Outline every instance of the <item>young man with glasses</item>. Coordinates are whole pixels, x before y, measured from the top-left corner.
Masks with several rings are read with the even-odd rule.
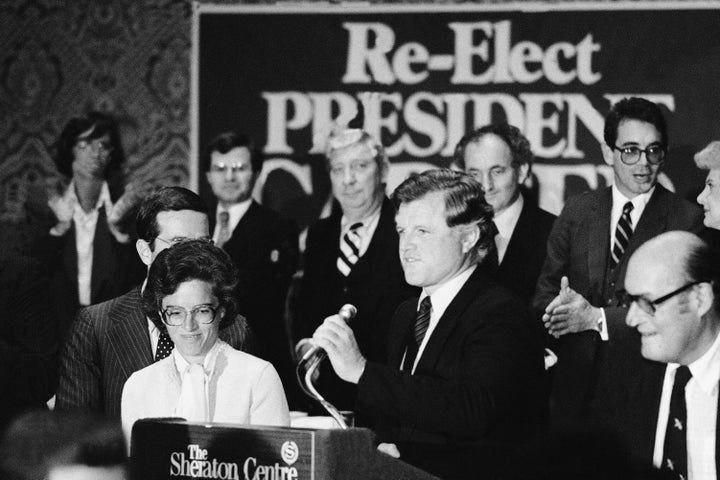
[[[616,345],[624,354],[611,357],[600,378],[597,396],[590,410],[591,419],[602,428],[613,428],[629,448],[629,452],[641,468],[655,467],[665,471],[668,478],[697,480],[718,478],[718,385],[720,381],[720,313],[718,307],[720,275],[718,254],[698,237],[688,232],[674,231],[659,235],[640,246],[629,260],[625,280],[625,289],[619,296],[622,305],[629,308],[625,322],[640,334]]]
[[[603,357],[611,351],[606,344],[628,333],[624,320],[627,309],[618,304],[615,293],[622,289],[628,258],[637,247],[645,241],[667,230],[703,231],[702,213],[695,205],[670,192],[657,182],[661,165],[667,161],[668,139],[666,122],[659,107],[648,100],[635,97],[623,99],[613,107],[605,120],[603,157],[613,170],[613,186],[582,194],[568,200],[548,239],[547,254],[533,302],[536,316],[542,320],[550,335],[557,339],[552,346],[558,357],[551,394],[551,424],[556,427],[571,426],[575,424],[593,393],[598,373],[603,367]]]
[[[253,139],[243,133],[225,132],[212,139],[205,149],[201,159],[206,179],[213,193],[210,218],[210,231],[216,244],[228,253],[239,273],[237,293],[242,315],[246,317],[254,335],[255,354],[273,364],[280,374],[285,388],[293,398],[297,393],[293,362],[290,356],[291,344],[288,331],[285,326],[285,301],[292,277],[297,268],[299,253],[297,228],[291,220],[282,217],[273,210],[255,201],[252,194],[263,165],[263,156]]]
[[[60,356],[60,376],[55,407],[60,410],[79,409],[99,412],[113,418],[120,418],[120,402],[123,385],[131,374],[161,359],[172,351],[172,343],[141,310],[141,287],[137,286],[124,295],[80,310],[71,326]],[[159,253],[176,243],[191,239],[204,239],[211,243],[208,226],[207,207],[200,197],[188,190],[180,187],[166,187],[145,199],[140,206],[136,222],[138,237],[136,249],[141,261],[149,268]],[[221,332],[220,337],[236,349],[243,349],[246,345],[244,322],[242,318]]]

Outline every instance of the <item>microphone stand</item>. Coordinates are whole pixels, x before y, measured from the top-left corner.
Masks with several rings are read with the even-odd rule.
[[[296,375],[300,386],[304,393],[322,405],[322,406],[339,425],[341,429],[347,429],[349,428],[345,420],[336,407],[329,402],[318,392],[313,383],[312,377],[321,363],[327,355],[323,350],[314,354],[306,355],[299,361],[296,370]],[[305,370],[304,376],[301,372]]]

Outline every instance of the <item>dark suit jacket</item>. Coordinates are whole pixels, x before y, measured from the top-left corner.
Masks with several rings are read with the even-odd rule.
[[[526,305],[530,305],[544,261],[546,253],[547,240],[556,217],[525,199],[521,213],[509,242],[503,259],[498,268],[498,279],[500,283],[513,291],[524,301]]]
[[[513,293],[491,280],[479,266],[452,301],[438,323],[412,375],[398,370],[407,344],[407,332],[413,327],[417,305],[417,298],[403,303],[393,317],[388,334],[388,365],[369,361],[358,383],[357,410],[375,417],[379,441],[396,443],[404,460],[443,478],[470,478],[497,468],[508,447],[528,440],[542,428],[545,408],[543,380],[542,341],[531,327],[525,310]]]
[[[28,198],[26,205],[26,217],[25,234],[29,236],[27,253],[41,261],[50,273],[53,298],[59,322],[59,333],[64,335],[79,307],[77,255],[74,221],[70,229],[62,236],[52,236],[49,232],[57,223],[57,218],[47,205],[47,192],[43,189],[36,189]],[[107,214],[103,206],[99,211],[93,243],[93,260],[91,276],[91,304],[99,303],[121,295],[142,279],[145,271],[144,267],[138,259],[132,241],[127,244],[120,244],[111,233],[107,223]],[[112,201],[117,200],[122,191],[111,193]]]
[[[674,230],[684,230],[701,234],[703,230],[703,215],[698,207],[670,192],[658,184],[631,236],[628,247],[617,267],[613,271],[607,268],[610,249],[610,217],[612,205],[611,187],[570,198],[554,226],[548,240],[547,254],[533,302],[538,322],[545,308],[558,293],[561,276],[567,275],[571,287],[586,298],[594,306],[604,308],[611,343],[628,335],[632,330],[623,323],[628,309],[618,306],[615,293],[623,288],[628,259],[641,244],[663,232]],[[551,398],[551,424],[558,427],[571,426],[577,422],[593,394],[597,381],[598,370],[602,370],[607,347],[594,330],[565,335],[553,346],[560,359],[555,369]]]
[[[368,359],[380,362],[385,362],[388,325],[397,306],[404,300],[418,294],[418,289],[409,286],[405,281],[398,254],[398,237],[395,229],[394,210],[389,200],[385,198],[376,230],[365,253],[354,266],[349,276],[345,277],[337,270],[336,263],[338,257],[341,226],[341,212],[334,214],[328,218],[320,220],[309,229],[306,244],[304,273],[297,300],[298,307],[295,314],[295,328],[297,339],[310,337],[326,317],[337,313],[341,306],[347,303],[355,305],[357,309],[357,317],[350,323],[363,355]],[[354,403],[354,387],[336,377],[329,365],[323,365],[318,390],[332,403],[344,409],[350,409]]]
[[[290,221],[282,219],[273,211],[253,201],[222,249],[229,254],[239,271],[238,286],[238,296],[241,314],[245,317],[253,332],[253,353],[273,364],[280,375],[287,393],[295,388],[296,381],[291,356],[291,340],[285,322],[285,309],[286,297],[292,276],[296,270],[299,256],[297,228]],[[211,215],[211,232],[214,228],[215,215]]]
[[[638,469],[647,470],[652,468],[656,429],[666,364],[647,360],[641,357],[639,336],[632,334],[612,346],[617,353],[608,358],[605,369],[600,374],[597,392],[592,401],[591,407],[586,414],[587,426],[594,430],[607,430],[616,435],[633,460]],[[716,470],[720,472],[720,411],[719,401],[716,429],[716,443],[715,454]]]
[[[2,388],[0,395],[0,432],[13,417],[28,408],[46,408],[45,403],[54,394],[57,383],[57,355],[58,345],[56,329],[56,320],[51,302],[48,301],[49,285],[46,273],[38,262],[29,258],[17,256],[0,258],[0,384]]]
[[[142,310],[140,288],[136,287],[125,295],[99,304],[80,309],[68,333],[60,358],[60,377],[56,400],[56,409],[67,410],[76,408],[98,412],[119,419],[122,389],[131,374],[153,363],[153,358],[147,320]],[[220,331],[220,337],[236,349],[243,349],[245,342],[245,322],[243,318]]]

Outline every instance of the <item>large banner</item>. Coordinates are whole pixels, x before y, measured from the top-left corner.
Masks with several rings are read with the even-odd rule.
[[[356,115],[358,103],[364,104],[364,128],[383,141],[391,161],[389,192],[411,172],[435,166],[450,166],[456,143],[466,132],[491,122],[506,120],[524,131],[535,153],[534,186],[541,207],[558,214],[568,196],[585,190],[600,188],[612,183],[612,171],[601,156],[604,118],[613,103],[626,96],[642,96],[661,104],[669,122],[670,149],[660,181],[688,198],[700,191],[704,175],[694,167],[693,154],[720,135],[720,7],[717,3],[663,2],[652,4],[613,2],[582,4],[518,4],[503,7],[451,5],[381,6],[311,5],[252,7],[195,5],[194,28],[192,147],[194,153],[192,177],[203,194],[208,194],[203,172],[197,172],[198,151],[216,134],[229,129],[249,133],[263,147],[267,160],[255,195],[265,203],[296,218],[303,226],[317,216],[330,191],[321,153],[324,138],[334,123],[345,123]]]

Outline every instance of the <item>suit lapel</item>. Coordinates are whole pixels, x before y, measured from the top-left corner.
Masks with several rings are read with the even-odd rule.
[[[388,364],[390,367],[399,368],[406,348],[406,335],[415,319],[417,308],[417,298],[414,298],[401,304],[393,317],[392,324],[388,332],[387,348],[388,356]]]
[[[449,305],[438,322],[420,358],[416,367],[416,372],[432,371],[441,355],[447,340],[450,335],[456,327],[459,320],[469,304],[477,298],[484,282],[481,272],[482,267],[478,266],[459,291]]]
[[[248,209],[242,217],[233,231],[232,231],[231,236],[226,245],[229,245],[237,249],[237,245],[241,244],[244,236],[243,232],[249,232],[255,230],[257,225],[260,220],[260,210],[259,205],[252,201]]]
[[[525,258],[526,251],[525,246],[525,240],[537,233],[532,231],[531,212],[531,207],[528,201],[524,199],[523,207],[508,244],[503,260],[500,265],[500,269],[504,270],[513,267],[513,264],[519,259]]]
[[[592,213],[589,217],[589,228],[586,247],[588,262],[589,285],[603,285],[607,259],[610,248],[609,242],[610,234],[610,221],[612,205],[612,199],[611,186],[603,190],[600,194],[599,201],[592,206]]]
[[[153,363],[150,338],[146,318],[142,311],[141,306],[140,288],[137,287],[123,297],[117,308],[111,310],[109,319],[111,324],[107,334],[109,343],[118,358],[120,367],[127,376]]]

